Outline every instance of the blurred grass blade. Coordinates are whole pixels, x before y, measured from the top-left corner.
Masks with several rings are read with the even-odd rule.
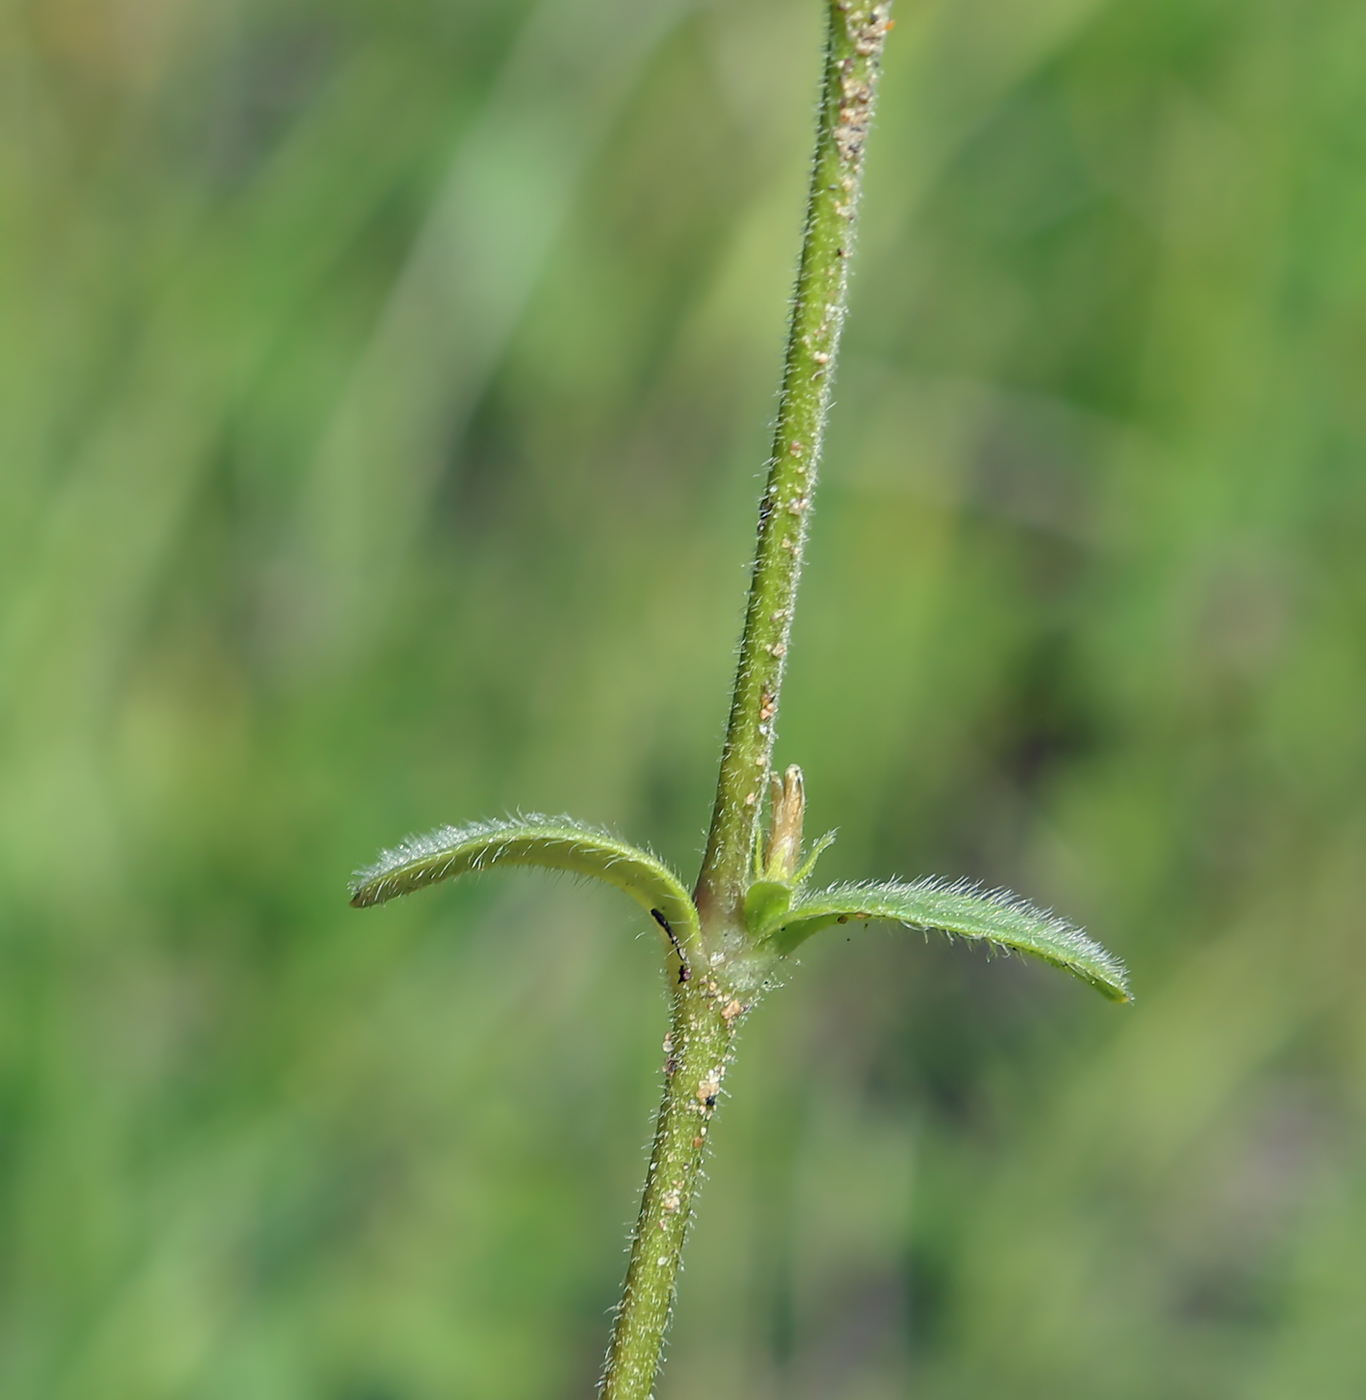
[[[424,519],[448,456],[508,344],[580,192],[586,171],[656,49],[688,7],[687,0],[539,0],[482,107],[458,142],[446,175],[321,443],[304,500],[302,564],[309,602],[307,635],[330,652],[353,653],[383,617],[383,605]]]
[[[599,878],[629,894],[684,944],[696,943],[698,932],[697,912],[688,893],[676,875],[655,857],[596,829],[565,818],[547,818],[533,814],[524,818],[487,820],[458,827],[444,827],[424,836],[410,838],[382,854],[375,864],[357,874],[351,886],[352,906],[368,907],[448,878],[507,865],[531,865]]]
[[[996,946],[1027,953],[1069,971],[1111,999],[1122,1002],[1131,999],[1125,965],[1067,921],[1001,890],[984,891],[966,883],[949,884],[931,878],[918,881],[838,885],[799,901],[770,940],[779,951],[787,954],[824,927],[853,920],[888,920],[915,928],[986,941]]]

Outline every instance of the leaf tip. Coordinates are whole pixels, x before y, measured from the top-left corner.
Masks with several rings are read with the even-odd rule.
[[[365,908],[382,902],[381,885],[375,879],[372,870],[357,871],[348,885],[348,902],[351,908]]]

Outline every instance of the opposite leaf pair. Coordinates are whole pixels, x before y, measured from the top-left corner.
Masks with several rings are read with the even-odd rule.
[[[814,933],[836,924],[881,920],[986,942],[996,947],[1027,953],[1069,971],[1116,1002],[1129,1000],[1127,976],[1122,963],[1068,922],[1003,891],[935,880],[836,885],[807,896],[804,887],[820,854],[834,838],[824,835],[800,864],[804,797],[801,771],[793,766],[774,787],[770,833],[762,853],[756,852],[754,876],[745,897],[745,921],[755,950],[785,957]],[[648,911],[663,933],[678,964],[678,982],[689,980],[691,956],[703,951],[698,911],[679,877],[657,858],[599,830],[567,819],[530,816],[443,828],[385,851],[374,865],[358,873],[351,889],[353,907],[371,906],[447,878],[508,865],[533,865],[602,879],[627,893]]]

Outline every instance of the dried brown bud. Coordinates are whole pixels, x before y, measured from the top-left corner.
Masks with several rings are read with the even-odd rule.
[[[781,781],[775,775],[771,779],[771,827],[765,854],[765,873],[770,880],[790,880],[796,870],[802,845],[805,804],[803,773],[797,765],[788,767]]]

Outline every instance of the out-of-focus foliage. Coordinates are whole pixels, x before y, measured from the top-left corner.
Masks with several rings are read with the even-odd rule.
[[[579,813],[691,867],[709,805],[802,199],[819,21],[815,0],[415,0],[178,4],[160,0],[18,0],[0,24],[0,1390],[15,1400],[514,1400],[588,1393],[605,1338],[662,1058],[658,935],[612,896],[516,874],[361,916],[345,907],[347,873],[401,833],[520,807]],[[1048,971],[874,930],[827,934],[747,1032],[689,1265],[663,1393],[673,1398],[1346,1400],[1366,1394],[1366,1017],[1366,547],[1366,8],[1346,0],[901,0],[871,161],[866,226],[778,753],[805,766],[815,828],[841,827],[832,878],[938,874],[1005,884],[1074,916],[1131,964],[1138,1007],[1119,1011]]]

